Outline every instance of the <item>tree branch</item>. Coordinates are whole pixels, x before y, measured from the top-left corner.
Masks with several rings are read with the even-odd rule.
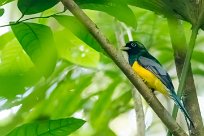
[[[186,78],[185,76],[186,83],[184,80],[181,75],[184,64],[185,59],[187,50],[187,45],[185,37],[183,28],[180,22],[180,21],[175,18],[171,17],[169,17],[168,20],[169,30],[172,43],[172,46],[174,50],[174,56],[176,67],[178,78],[183,82],[180,82],[180,87],[178,90],[178,96],[181,97],[182,93],[183,90],[184,94],[184,98],[183,96],[184,104],[185,106],[190,115],[191,116],[195,126],[195,129],[191,130],[191,135],[194,136],[200,136],[203,134],[202,129],[203,126],[202,119],[199,107],[199,105],[197,97],[196,90],[191,67],[190,61],[189,59],[189,64],[186,64],[189,70],[187,72],[185,69]],[[176,118],[178,110],[177,106],[174,105],[173,116],[175,118]]]
[[[90,32],[96,39],[101,45],[102,47],[112,59],[116,64],[123,72],[132,83],[138,90],[140,93],[149,104],[162,121],[175,136],[187,136],[187,135],[183,130],[175,121],[171,116],[169,113],[158,100],[153,94],[151,91],[144,83],[139,77],[140,76],[136,75],[130,66],[124,58],[121,53],[121,52],[116,50],[113,45],[111,45],[104,35],[100,32],[98,28],[90,19],[78,6],[73,0],[61,0],[61,1],[66,8],[67,8],[77,17],[80,21]]]

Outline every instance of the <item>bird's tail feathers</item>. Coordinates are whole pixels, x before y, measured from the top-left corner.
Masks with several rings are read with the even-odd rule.
[[[183,104],[176,94],[175,94],[171,95],[171,96],[175,103],[181,110],[184,114],[185,118],[187,118],[189,121],[191,126],[194,127],[193,121],[192,120],[190,116],[185,108]]]

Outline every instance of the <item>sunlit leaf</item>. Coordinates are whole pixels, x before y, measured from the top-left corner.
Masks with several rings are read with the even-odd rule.
[[[18,94],[20,94],[24,92],[26,87],[30,86],[36,82],[39,78],[39,74],[36,70],[34,65],[28,56],[26,55],[21,46],[16,39],[13,39],[13,37],[12,33],[8,33],[0,37],[0,43],[4,43],[8,40],[9,41],[6,45],[2,44],[0,47],[0,84],[1,82],[0,89],[0,96],[3,96],[9,98],[15,97]],[[5,39],[8,38],[7,40]]]
[[[38,13],[46,10],[52,7],[58,3],[60,1],[58,0],[48,0],[50,1],[44,0],[18,0],[18,7],[21,12],[21,13],[26,15]]]
[[[55,33],[55,38],[57,46],[58,53],[60,58],[62,58],[67,60],[75,64],[76,64],[87,67],[96,67],[99,61],[99,53],[98,53],[88,46],[74,35],[68,30],[65,29],[65,30],[58,32]]]
[[[85,122],[84,120],[73,118],[67,118],[65,119],[53,120],[37,121],[32,123],[21,125],[23,126],[18,127],[8,134],[7,136],[43,136],[48,136],[52,135],[57,136],[66,136],[72,133],[82,126]]]
[[[130,8],[128,7],[127,3],[126,3],[121,0],[76,0],[76,3],[79,4],[80,7],[84,9],[88,9],[102,11],[108,13],[108,14],[113,16],[119,20],[134,28],[136,27],[136,19],[134,14]],[[117,13],[120,11],[120,14]]]
[[[4,48],[4,46],[10,42],[12,42],[15,37],[13,33],[11,32],[7,32],[9,33],[6,33],[0,36],[0,49]]]
[[[72,16],[68,16],[62,15],[60,16],[54,16],[55,19],[62,25],[69,30],[88,45],[97,51],[102,52],[102,50],[99,44],[96,40],[90,33],[76,18]]]
[[[31,23],[20,23],[20,24],[12,26],[12,29],[16,37],[21,44],[23,48],[30,57],[33,62],[41,73],[45,76],[49,76],[52,72],[55,66],[56,62],[57,56],[56,52],[54,39],[50,28],[44,25]]]

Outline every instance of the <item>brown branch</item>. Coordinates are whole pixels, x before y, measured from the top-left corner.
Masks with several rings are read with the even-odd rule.
[[[139,77],[140,76],[136,75],[130,66],[124,58],[121,53],[121,52],[116,50],[113,45],[111,45],[105,36],[100,32],[98,28],[90,19],[78,6],[73,0],[61,0],[64,6],[72,12],[80,21],[90,32],[96,39],[100,44],[101,46],[107,53],[112,59],[115,63],[123,72],[132,83],[138,90],[140,93],[148,103],[163,122],[172,133],[176,136],[187,136],[187,135],[183,130],[175,121],[171,116],[169,113],[158,100],[153,94],[150,90]]]
[[[191,65],[190,64],[189,68],[186,81],[184,88],[184,92],[183,97],[184,104],[192,119],[194,123],[195,127],[196,128],[191,130],[191,136],[203,136],[203,126],[201,114],[197,97],[197,95],[194,81],[193,76]],[[173,50],[174,50],[174,55],[177,73],[179,79],[180,79],[187,51],[187,45],[184,33],[184,31],[180,22],[180,21],[174,18],[168,18],[168,23],[169,25],[171,38]]]

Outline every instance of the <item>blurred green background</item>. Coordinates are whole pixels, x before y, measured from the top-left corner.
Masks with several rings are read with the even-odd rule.
[[[27,21],[30,23],[14,25],[11,27],[1,27],[0,31],[0,129],[1,135],[5,135],[17,126],[37,120],[66,118],[71,117],[80,118],[87,121],[82,128],[71,134],[71,136],[133,136],[137,134],[136,119],[131,91],[133,88],[131,84],[124,75],[104,52],[100,47],[98,43],[84,27],[72,16],[70,12],[66,11],[63,15],[61,14],[48,18],[41,18]],[[81,0],[77,1],[87,14],[97,25],[115,47],[118,49],[130,40],[137,40],[143,43],[150,53],[158,59],[168,71],[173,81],[175,88],[179,87],[176,73],[167,20],[163,16],[147,10],[128,5],[103,3],[98,2],[90,3]],[[204,49],[202,45],[204,44],[204,35],[203,31],[199,31],[199,35],[196,44],[192,60],[192,66],[199,100],[200,104],[204,102],[203,90],[204,62]],[[145,119],[145,129],[146,135],[150,136],[165,135],[167,130],[145,101],[142,100]],[[18,20],[21,15],[15,1],[0,7],[5,10],[4,14],[0,15],[0,25],[8,24],[9,22]],[[37,14],[25,16],[26,18],[50,15],[62,11],[63,7],[60,3],[52,8]],[[164,106],[171,112],[173,104],[171,100],[168,100],[159,94],[157,95]],[[184,28],[187,42],[191,31],[191,25],[186,22],[181,22]],[[179,114],[178,120],[181,125],[185,126],[183,115]],[[202,114],[204,114],[203,107],[201,107]],[[32,34],[33,30],[37,36]]]

